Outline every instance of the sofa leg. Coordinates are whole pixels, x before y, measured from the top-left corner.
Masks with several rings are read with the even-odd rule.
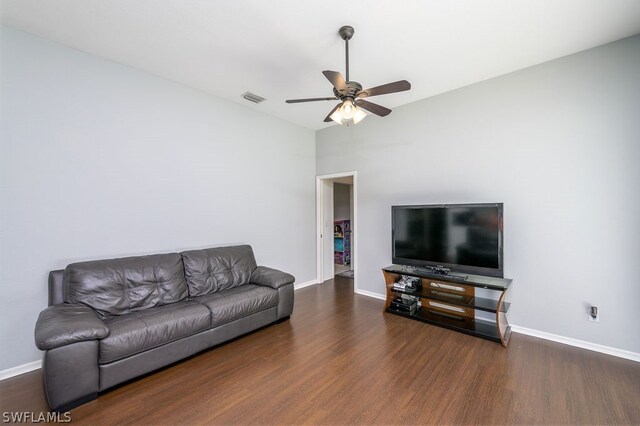
[[[285,317],[284,317],[277,320],[276,323],[277,324],[283,323],[284,322],[290,320],[290,315]]]

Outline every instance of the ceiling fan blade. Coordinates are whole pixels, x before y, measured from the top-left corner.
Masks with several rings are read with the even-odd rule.
[[[330,111],[330,112],[324,120],[324,122],[330,122],[333,120],[329,117],[343,104],[339,103]]]
[[[338,98],[334,97],[327,97],[325,98],[314,98],[298,99],[286,100],[286,103],[300,103],[307,102],[324,101],[335,100]]]
[[[392,110],[382,106],[360,99],[359,99],[354,103],[358,106],[372,113],[382,117],[386,116],[392,112]]]
[[[325,76],[338,91],[345,92],[347,91],[347,87],[346,82],[343,77],[339,72],[326,70],[322,72]]]
[[[356,94],[357,97],[368,97],[381,95],[399,92],[410,90],[411,85],[408,81],[404,80],[400,80],[395,82],[386,84],[379,86],[362,90]]]

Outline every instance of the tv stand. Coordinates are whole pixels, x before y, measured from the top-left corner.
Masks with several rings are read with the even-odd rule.
[[[386,295],[385,312],[440,326],[500,343],[507,348],[511,335],[511,329],[505,316],[510,304],[505,301],[506,292],[512,281],[511,279],[497,278],[466,274],[451,273],[443,274],[442,272],[396,265],[392,265],[382,269],[386,285]],[[403,294],[413,296],[419,299],[421,304],[417,311],[411,313],[395,310],[390,307],[393,298]],[[393,285],[403,275],[418,277],[422,280],[423,289],[415,292],[395,289]],[[498,292],[497,299],[476,297],[475,292],[477,288],[485,289]],[[495,314],[495,322],[484,320],[476,317],[476,310]]]

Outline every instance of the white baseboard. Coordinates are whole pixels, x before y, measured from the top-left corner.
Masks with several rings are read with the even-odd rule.
[[[640,362],[640,353],[619,349],[585,341],[536,330],[515,325],[511,325],[512,332],[523,334],[548,340],[564,344],[589,350],[627,359],[638,362]]]
[[[21,365],[0,371],[0,381],[32,371],[41,368],[41,364],[42,364],[41,360],[37,360],[32,362]]]
[[[353,291],[358,294],[378,299],[382,300],[386,300],[386,296],[381,294],[364,290],[357,289]]]
[[[610,355],[638,362],[640,362],[640,353],[619,349],[585,341],[536,330],[515,325],[511,325],[512,332],[523,334],[564,344],[585,349]],[[378,293],[356,289],[355,293],[382,300],[386,300],[386,296]]]
[[[313,285],[317,284],[319,283],[315,280],[311,280],[306,282],[300,283],[295,283],[294,286],[294,290],[296,290]]]

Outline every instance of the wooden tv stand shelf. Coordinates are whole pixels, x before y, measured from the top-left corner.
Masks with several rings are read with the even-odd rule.
[[[505,316],[510,304],[505,301],[506,292],[512,281],[511,279],[497,278],[460,273],[440,274],[424,269],[393,265],[382,269],[386,284],[386,295],[385,312],[394,314],[440,326],[500,343],[507,348],[511,335],[511,329]],[[396,310],[390,307],[392,299],[404,294],[419,298],[422,306],[412,313]],[[423,289],[419,291],[407,291],[394,288],[394,283],[400,279],[402,275],[421,278]],[[496,299],[476,297],[475,292],[477,288],[499,292]],[[476,311],[482,311],[495,314],[495,323],[493,322],[476,318]]]

